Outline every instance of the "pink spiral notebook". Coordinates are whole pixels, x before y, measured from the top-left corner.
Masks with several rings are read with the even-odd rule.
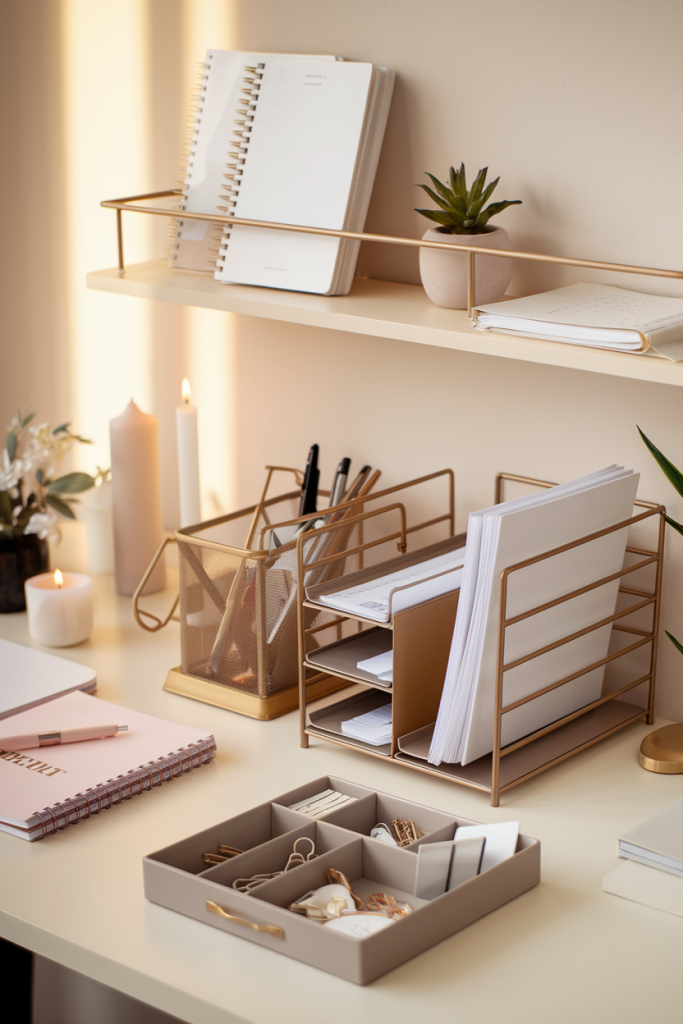
[[[22,838],[36,840],[211,761],[216,751],[215,738],[209,733],[154,717],[76,691],[0,721],[0,830]],[[30,750],[12,751],[4,747],[1,737],[70,727],[110,724],[128,725],[128,731],[112,738],[38,747]]]

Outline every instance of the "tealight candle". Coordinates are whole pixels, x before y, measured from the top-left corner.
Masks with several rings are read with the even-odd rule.
[[[90,578],[84,574],[69,572],[61,573],[58,569],[53,573],[44,573],[27,579],[24,586],[28,616],[29,631],[33,639],[44,646],[63,647],[78,644],[87,639],[91,632],[93,624],[92,603],[92,584]]]

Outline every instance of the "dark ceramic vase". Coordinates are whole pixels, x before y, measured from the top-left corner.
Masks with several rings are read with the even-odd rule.
[[[0,534],[0,613],[16,612],[25,610],[24,583],[26,579],[48,570],[49,560],[47,541],[39,538],[35,533],[9,538]]]

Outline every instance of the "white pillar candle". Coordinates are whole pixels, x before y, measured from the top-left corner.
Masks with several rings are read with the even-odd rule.
[[[90,572],[98,573],[113,573],[115,565],[114,552],[112,506],[112,481],[104,480],[101,485],[93,489],[85,500],[82,513],[87,529],[87,541]]]
[[[82,574],[56,570],[55,573],[45,573],[29,578],[24,585],[29,628],[32,638],[42,645],[53,647],[64,647],[81,643],[89,637],[93,625],[92,602],[92,585],[89,577]]]
[[[156,417],[144,413],[131,401],[123,414],[110,422],[112,497],[116,586],[119,593],[132,596],[140,582],[163,538],[159,468],[158,425]],[[142,593],[153,593],[165,587],[165,566],[162,556]]]
[[[195,525],[201,521],[199,472],[197,408],[190,404],[190,386],[186,377],[182,383],[182,392],[183,404],[176,408],[176,416],[179,480],[181,526]]]

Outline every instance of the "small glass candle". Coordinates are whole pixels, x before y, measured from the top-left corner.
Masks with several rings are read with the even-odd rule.
[[[63,647],[79,644],[88,638],[93,627],[91,578],[83,574],[57,570],[53,573],[45,573],[29,578],[24,584],[30,633],[33,639],[44,646]]]

